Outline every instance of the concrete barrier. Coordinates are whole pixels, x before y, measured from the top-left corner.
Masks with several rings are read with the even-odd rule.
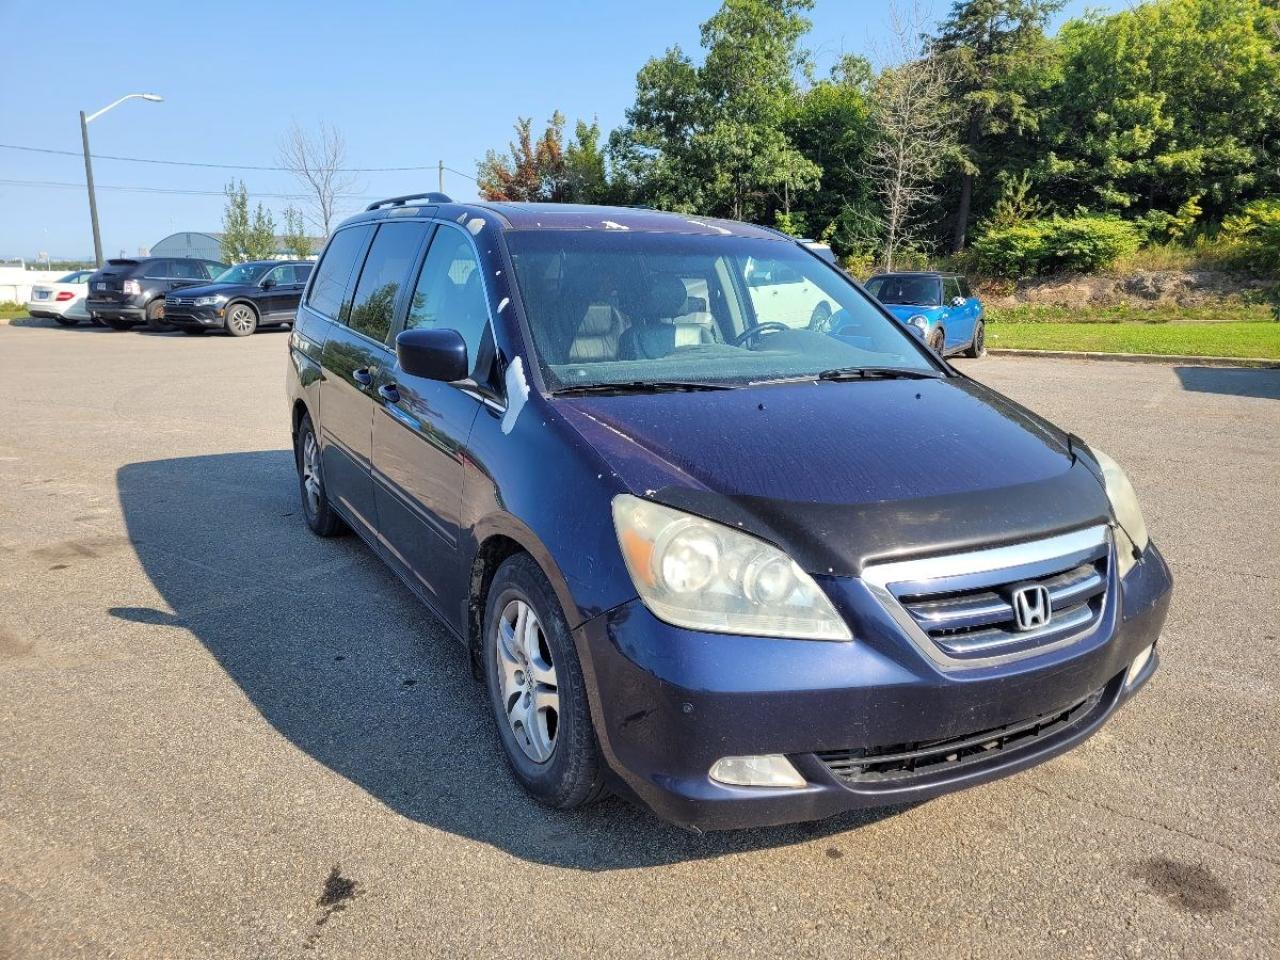
[[[29,270],[14,266],[10,267],[0,266],[0,302],[11,301],[24,304],[30,297],[32,284],[55,282],[70,271]]]

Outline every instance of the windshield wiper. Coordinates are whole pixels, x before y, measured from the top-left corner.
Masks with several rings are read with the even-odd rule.
[[[732,385],[717,383],[690,381],[659,380],[585,384],[564,386],[551,391],[551,396],[565,396],[595,394],[649,393],[718,391],[735,389]]]
[[[941,379],[944,375],[938,371],[907,368],[870,366],[868,367],[848,367],[825,370],[817,374],[815,379],[825,381],[840,381],[875,378],[890,379]]]

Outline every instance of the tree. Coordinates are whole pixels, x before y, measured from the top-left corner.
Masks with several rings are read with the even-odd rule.
[[[725,0],[718,12],[701,25],[701,44],[707,52],[703,65],[697,66],[676,46],[644,65],[637,77],[636,103],[627,111],[627,124],[610,138],[610,155],[621,182],[632,190],[635,199],[679,210],[731,216],[738,219],[768,219],[771,210],[788,210],[797,194],[817,186],[821,170],[790,143],[781,125],[797,92],[796,76],[808,70],[808,57],[798,44],[810,24],[802,13],[812,8],[813,0]]]
[[[346,159],[346,147],[344,138],[338,130],[322,122],[315,136],[309,134],[294,122],[279,145],[279,158],[281,165],[294,175],[307,192],[309,200],[309,216],[314,226],[328,236],[335,220],[338,206],[344,197],[353,191],[356,179],[344,166]]]
[[[1206,216],[1219,217],[1251,199],[1280,191],[1280,10],[1272,0],[1161,0],[1105,17],[1092,17],[1067,23],[1059,34],[1063,59],[1045,157],[1037,174],[1061,205],[1078,204],[1139,213],[1149,210],[1173,211],[1197,194]]]
[[[273,215],[259,202],[251,217],[249,207],[249,196],[243,181],[232,181],[225,187],[226,205],[223,217],[223,232],[220,242],[223,259],[230,264],[273,257],[276,252]]]
[[[563,202],[573,199],[573,175],[563,141],[566,119],[556,110],[542,135],[534,142],[531,118],[518,118],[515,125],[516,139],[509,144],[509,151],[501,154],[491,149],[477,166],[477,181],[482,196],[487,199],[532,202]],[[578,138],[586,136],[579,121]]]
[[[590,125],[580,119],[576,124],[574,140],[565,149],[565,160],[569,198],[575,202],[586,203],[603,203],[611,200],[605,155],[600,146],[601,132],[598,120],[593,120]]]
[[[819,186],[805,195],[799,206],[783,212],[776,221],[781,229],[784,221],[799,234],[824,237],[842,257],[873,245],[879,222],[875,190],[866,173],[876,136],[870,98],[872,67],[866,59],[850,55],[836,64],[829,79],[821,80],[799,94],[790,105],[782,127],[789,140],[804,157],[822,171]]]
[[[297,259],[308,259],[312,254],[312,242],[306,231],[305,221],[302,212],[295,207],[291,205],[286,207],[283,214],[284,220],[283,246],[285,250]]]
[[[919,55],[912,39],[920,34],[911,19],[919,13],[905,15],[895,8],[890,14],[896,64],[884,68],[872,88],[872,114],[878,131],[869,169],[882,205],[883,231],[883,259],[886,269],[892,269],[898,250],[916,239],[921,211],[937,198],[938,178],[955,151],[955,126],[950,104],[953,80],[952,66],[947,58],[936,55]]]

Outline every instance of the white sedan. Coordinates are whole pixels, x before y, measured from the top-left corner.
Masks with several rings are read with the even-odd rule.
[[[88,279],[94,271],[90,270],[81,270],[67,274],[54,283],[34,284],[26,307],[30,316],[40,318],[51,318],[66,326],[76,325],[79,321],[91,319],[84,304],[88,289]]]

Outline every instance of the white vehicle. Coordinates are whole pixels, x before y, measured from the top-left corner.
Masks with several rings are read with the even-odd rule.
[[[33,285],[30,297],[26,305],[29,315],[38,318],[51,318],[65,326],[73,326],[82,320],[90,319],[85,303],[88,290],[88,280],[94,270],[80,270],[65,275],[55,282]]]

